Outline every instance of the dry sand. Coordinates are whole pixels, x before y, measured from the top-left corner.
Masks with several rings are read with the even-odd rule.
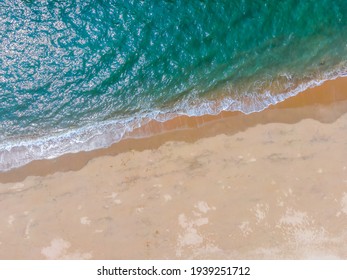
[[[181,118],[164,125],[152,124],[148,129],[155,130],[159,127],[167,132],[146,139],[128,140],[104,150],[65,156],[56,160],[35,162],[23,168],[0,175],[0,259],[289,259],[347,259],[347,78],[333,80],[260,113],[245,115],[238,113],[224,113],[216,117],[192,118]],[[179,126],[191,128],[178,130]]]

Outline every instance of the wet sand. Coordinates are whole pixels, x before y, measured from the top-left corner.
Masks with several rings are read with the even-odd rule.
[[[198,118],[181,117],[165,124],[153,123],[134,134],[140,135],[157,133],[147,138],[126,140],[107,149],[64,156],[54,160],[38,161],[21,168],[0,175],[0,259],[241,259],[347,259],[347,78],[340,78],[317,87],[259,113],[244,115],[240,113],[223,113],[218,116],[206,116]]]

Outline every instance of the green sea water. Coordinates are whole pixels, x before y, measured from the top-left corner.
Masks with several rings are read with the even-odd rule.
[[[308,1],[286,0],[281,1],[235,0],[205,1],[201,0],[131,1],[100,0],[88,1],[70,0],[62,1],[0,0],[0,170],[3,171],[20,166],[36,159],[51,158],[67,153],[106,147],[126,136],[128,132],[152,119],[163,121],[178,115],[191,115],[216,114],[223,110],[238,111],[249,113],[262,110],[324,80],[346,75],[347,49],[347,0],[324,0]]]

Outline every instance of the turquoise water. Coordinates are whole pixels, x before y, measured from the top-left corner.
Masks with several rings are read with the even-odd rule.
[[[178,115],[189,115],[216,114],[223,110],[237,110],[249,113],[262,110],[324,80],[345,75],[347,58],[347,1],[318,0],[314,1],[275,0],[267,1],[232,1],[228,0],[212,1],[195,0],[187,1],[87,1],[68,0],[62,1],[0,0],[0,170],[4,171],[27,163],[35,159],[52,158],[67,153],[106,147],[126,136],[128,132],[152,119],[163,121]]]

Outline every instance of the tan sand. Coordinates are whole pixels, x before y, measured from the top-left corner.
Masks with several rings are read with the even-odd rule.
[[[163,129],[168,132],[145,139],[124,141],[108,149],[74,155],[67,155],[56,160],[35,162],[23,168],[0,175],[0,195],[0,259],[211,259],[278,259],[347,258],[347,78],[342,78],[323,85],[257,114],[224,113],[216,117],[180,118],[164,125],[153,123],[145,129],[151,133]],[[189,130],[176,130],[181,127],[190,127]]]

